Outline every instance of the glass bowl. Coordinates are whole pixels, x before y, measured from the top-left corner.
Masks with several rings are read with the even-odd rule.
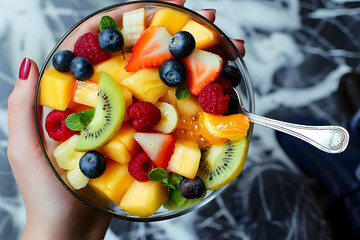
[[[39,88],[42,77],[46,68],[51,65],[52,58],[58,51],[66,49],[73,50],[73,45],[78,37],[84,33],[90,31],[95,32],[100,30],[89,28],[88,23],[95,21],[99,23],[102,16],[107,15],[121,17],[122,13],[140,8],[146,8],[147,19],[151,19],[153,13],[157,10],[163,8],[168,8],[185,13],[194,20],[213,30],[219,36],[221,49],[223,54],[227,59],[229,63],[239,69],[242,76],[242,81],[236,88],[235,102],[239,102],[236,98],[240,96],[244,107],[250,112],[254,112],[254,98],[253,89],[247,69],[243,60],[239,52],[229,38],[218,28],[212,23],[199,14],[187,8],[176,5],[170,3],[154,1],[136,1],[122,3],[110,6],[95,12],[86,17],[73,26],[59,41],[50,53],[41,69],[36,90],[35,107],[35,122],[38,136],[44,155],[48,162],[52,170],[64,187],[73,195],[85,204],[113,217],[131,221],[158,221],[177,217],[190,212],[206,204],[222,192],[227,186],[213,191],[208,191],[204,199],[197,205],[185,210],[177,211],[169,211],[162,206],[155,214],[148,217],[141,217],[130,214],[121,209],[118,205],[112,202],[88,186],[79,190],[74,189],[69,183],[66,177],[66,172],[59,168],[53,155],[53,152],[58,143],[48,137],[45,129],[45,119],[48,113],[52,110],[39,104]],[[253,124],[250,124],[247,137],[249,143],[252,134]],[[232,113],[240,112],[240,107],[235,105],[230,109]]]

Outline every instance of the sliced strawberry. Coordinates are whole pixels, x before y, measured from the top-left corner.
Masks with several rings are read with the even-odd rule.
[[[134,135],[135,140],[136,140],[150,158],[155,164],[156,166],[161,168],[166,169],[174,150],[175,144],[175,139],[172,135],[163,133],[153,132],[146,133],[140,132],[136,132]]]
[[[162,26],[154,26],[146,29],[139,38],[135,44],[130,57],[124,67],[127,72],[134,72],[144,68],[149,68],[158,67],[164,62],[172,57],[172,56],[169,50],[169,43],[172,37],[168,32],[166,28]]]
[[[195,49],[195,51],[188,57],[183,60],[188,69],[188,75],[187,84],[190,90],[193,95],[198,95],[204,87],[216,79],[222,70],[223,62],[221,57],[217,55],[203,50]]]

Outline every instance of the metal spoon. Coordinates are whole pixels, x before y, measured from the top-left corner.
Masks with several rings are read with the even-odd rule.
[[[251,113],[244,109],[243,104],[239,95],[237,93],[243,115],[244,114],[247,116],[251,122],[270,128],[274,129],[293,136],[311,144],[321,150],[325,152],[332,153],[334,154],[343,152],[347,148],[349,141],[349,134],[346,129],[340,126],[311,126],[295,124],[271,119]]]

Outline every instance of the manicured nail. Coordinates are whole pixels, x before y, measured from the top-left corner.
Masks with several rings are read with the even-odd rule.
[[[245,42],[243,42],[245,41],[240,39],[236,39],[234,40],[244,45]]]
[[[28,77],[30,70],[31,66],[31,62],[29,58],[25,57],[27,58],[24,58],[21,64],[19,71],[19,79],[26,80]]]
[[[203,9],[203,11],[212,11],[216,13],[216,9]]]

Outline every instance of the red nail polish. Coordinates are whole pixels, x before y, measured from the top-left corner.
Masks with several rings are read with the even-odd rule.
[[[236,39],[236,41],[242,43],[244,46],[244,40],[238,39]]]
[[[212,11],[216,12],[216,9],[203,9],[203,11]]]
[[[30,70],[31,66],[31,62],[29,58],[25,57],[27,58],[24,58],[21,64],[19,71],[19,79],[26,80],[28,77]]]

